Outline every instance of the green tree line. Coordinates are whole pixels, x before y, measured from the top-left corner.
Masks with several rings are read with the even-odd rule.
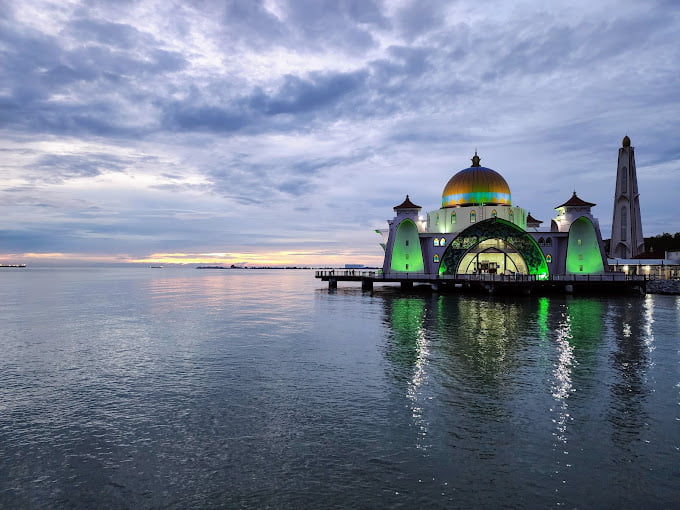
[[[662,257],[665,251],[680,251],[680,232],[676,232],[675,234],[665,233],[651,237],[644,237],[645,245],[645,252],[657,254]]]

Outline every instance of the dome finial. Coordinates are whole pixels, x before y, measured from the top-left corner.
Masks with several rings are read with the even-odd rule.
[[[477,149],[475,149],[475,153],[472,159],[472,167],[480,167],[480,162],[481,158],[477,155]]]
[[[630,147],[631,143],[631,141],[628,135],[625,135],[622,141],[622,146],[625,147]]]

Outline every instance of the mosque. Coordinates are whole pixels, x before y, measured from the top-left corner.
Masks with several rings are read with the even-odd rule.
[[[399,282],[403,288],[411,288],[414,283],[424,283],[436,288],[459,288],[489,292],[628,292],[645,292],[647,279],[680,278],[679,261],[644,259],[644,245],[634,152],[629,136],[625,136],[619,149],[611,239],[606,254],[598,220],[592,214],[593,204],[574,193],[555,208],[556,214],[546,228],[525,209],[513,203],[510,187],[501,174],[480,164],[481,159],[475,150],[471,166],[455,173],[444,186],[440,207],[425,214],[408,196],[394,208],[395,216],[387,222],[389,228],[375,231],[383,236],[384,261],[380,272],[365,272],[325,270],[317,271],[316,277],[329,282],[329,288],[335,288],[338,281],[361,281],[363,290],[371,290],[374,282]]]
[[[460,275],[530,275],[537,280],[547,280],[553,275],[595,275],[607,272],[608,266],[598,220],[590,213],[595,204],[581,198],[575,193],[556,208],[556,217],[551,220],[549,229],[541,230],[542,221],[535,219],[523,208],[513,203],[510,187],[501,174],[494,170],[480,165],[481,159],[475,151],[471,166],[455,173],[444,186],[440,207],[421,216],[421,207],[413,203],[408,195],[403,202],[394,207],[395,217],[388,221],[389,229],[380,232],[387,238],[383,244],[385,254],[382,275],[416,273],[433,276]]]

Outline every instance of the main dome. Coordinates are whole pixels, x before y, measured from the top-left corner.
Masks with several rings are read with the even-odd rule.
[[[442,194],[442,207],[448,207],[478,205],[511,205],[511,195],[509,186],[503,177],[496,171],[479,165],[480,158],[475,151],[471,166],[456,173],[447,183]]]

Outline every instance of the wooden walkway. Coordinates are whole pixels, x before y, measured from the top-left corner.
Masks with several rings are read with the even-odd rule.
[[[645,276],[637,275],[626,275],[622,273],[609,273],[594,275],[550,275],[546,278],[539,278],[535,275],[458,274],[454,275],[444,275],[421,273],[384,273],[380,271],[350,270],[317,270],[314,277],[328,282],[330,289],[336,289],[338,282],[361,282],[363,290],[372,290],[375,283],[400,283],[402,289],[411,289],[416,284],[429,284],[433,290],[439,291],[520,294],[575,293],[645,293],[647,280]]]

